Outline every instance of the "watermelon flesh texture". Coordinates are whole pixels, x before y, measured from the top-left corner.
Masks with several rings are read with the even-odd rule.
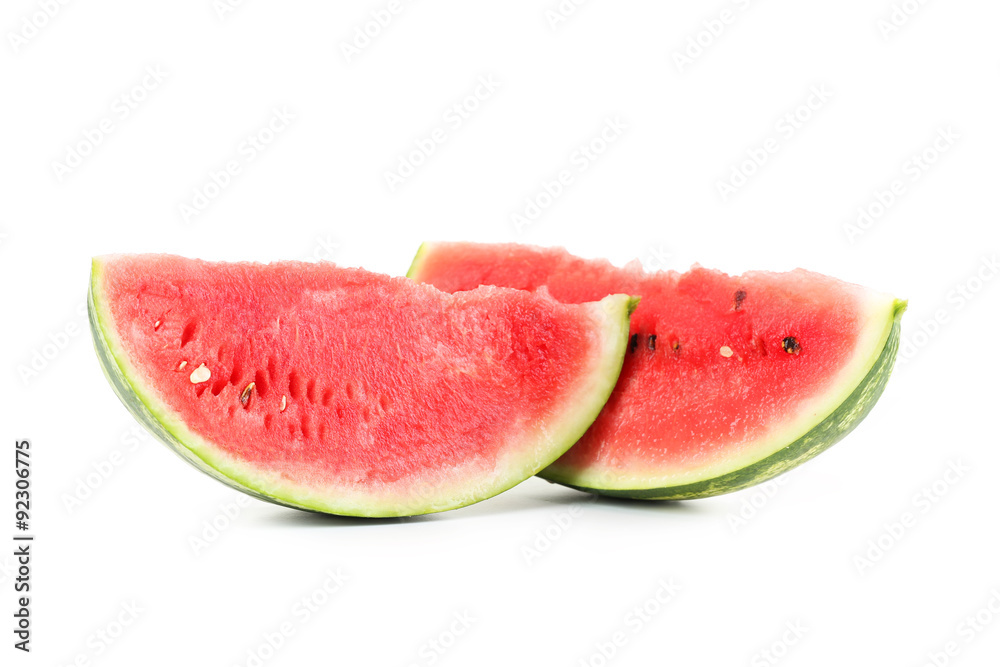
[[[548,479],[593,492],[627,497],[682,499],[716,495],[751,486],[791,469],[837,442],[867,415],[885,386],[898,348],[899,320],[906,304],[892,297],[802,269],[786,273],[750,272],[738,277],[699,267],[686,272],[645,273],[637,261],[620,269],[603,260],[583,260],[560,249],[512,245],[433,243],[423,245],[408,275],[455,294],[486,284],[533,290],[543,285],[561,302],[578,303],[619,291],[640,295],[641,301],[631,320],[630,344],[617,387],[602,412],[578,444],[540,475]]]
[[[117,255],[94,259],[90,296],[91,326],[104,371],[127,407],[161,439],[194,465],[221,481],[263,499],[297,508],[359,516],[395,516],[421,514],[463,506],[499,493],[538,472],[569,448],[592,422],[615,385],[627,344],[628,318],[636,300],[622,294],[579,306],[560,303],[546,295],[492,287],[451,295],[411,281],[323,263],[214,263],[161,255]]]

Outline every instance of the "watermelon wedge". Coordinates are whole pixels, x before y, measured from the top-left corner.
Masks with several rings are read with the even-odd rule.
[[[580,441],[566,454],[539,474],[548,480],[599,494],[636,498],[681,499],[711,496],[739,490],[779,475],[824,451],[851,431],[870,412],[889,379],[899,343],[900,319],[907,304],[890,296],[804,270],[782,273],[750,272],[738,277],[698,267],[686,272],[645,273],[637,261],[620,269],[603,260],[583,260],[557,248],[459,243],[426,243],[420,248],[408,276],[456,294],[485,284],[532,290],[544,285],[555,299],[580,304],[618,291],[637,295],[642,299],[631,320],[630,345],[618,383],[604,410]]]
[[[627,347],[629,315],[637,300],[622,294],[581,305],[563,304],[544,294],[489,287],[453,295],[407,280],[321,263],[215,263],[162,255],[119,255],[94,258],[89,297],[90,324],[102,368],[120,398],[139,421],[184,459],[220,481],[263,500],[306,510],[367,517],[417,515],[460,507],[491,497],[537,473],[566,451],[589,427],[615,385]]]

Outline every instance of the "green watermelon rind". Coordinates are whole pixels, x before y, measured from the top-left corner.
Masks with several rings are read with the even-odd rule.
[[[424,261],[427,255],[428,255],[433,244],[429,242],[422,242],[417,251],[405,275],[410,279],[420,281],[419,275]]]
[[[481,486],[472,494],[458,495],[445,488],[422,496],[423,504],[400,506],[370,498],[368,503],[349,502],[341,503],[335,498],[335,491],[328,496],[318,496],[316,492],[287,484],[276,492],[273,480],[221,453],[199,435],[191,431],[181,419],[157,399],[141,380],[141,375],[129,362],[127,356],[111,332],[111,316],[100,300],[101,260],[94,258],[88,295],[88,317],[97,355],[103,372],[122,403],[145,428],[171,450],[199,470],[224,484],[261,500],[291,508],[322,513],[366,517],[397,517],[434,513],[467,506],[502,493],[541,471],[568,450],[585,432],[603,407],[616,385],[626,351],[629,332],[629,317],[638,304],[639,298],[615,294],[589,306],[602,312],[602,355],[592,374],[581,378],[581,393],[568,398],[564,415],[547,423],[548,431],[540,429],[535,438],[553,443],[541,459],[525,461],[520,470],[513,470],[508,477],[497,477],[491,486]]]
[[[906,310],[907,302],[897,299],[892,302],[890,325],[880,352],[866,374],[845,400],[802,436],[767,456],[731,472],[702,480],[665,487],[624,489],[594,488],[574,483],[573,474],[549,468],[541,472],[539,476],[553,482],[582,491],[611,497],[658,500],[683,500],[710,497],[730,493],[751,487],[783,474],[815,457],[841,440],[858,426],[869,414],[885,389],[893,368],[900,342],[902,313]]]

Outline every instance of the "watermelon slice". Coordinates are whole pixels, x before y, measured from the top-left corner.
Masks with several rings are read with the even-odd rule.
[[[578,444],[540,475],[548,480],[600,494],[635,498],[680,499],[718,495],[760,483],[812,458],[845,436],[870,412],[889,378],[899,343],[899,323],[906,304],[890,296],[804,270],[782,273],[750,272],[738,277],[698,267],[688,272],[645,273],[637,261],[620,269],[603,260],[581,260],[563,250],[515,245],[483,245],[464,243],[427,243],[420,248],[408,275],[455,294],[486,284],[532,290],[545,285],[553,297],[567,303],[583,303],[617,291],[638,294],[642,300],[631,320],[630,344],[618,384],[606,407]]]
[[[214,263],[161,255],[117,255],[94,259],[89,298],[90,324],[102,368],[120,398],[138,420],[182,457],[218,480],[261,499],[296,508],[356,516],[404,516],[448,510],[489,498],[533,475],[564,453],[589,427],[615,385],[627,347],[629,315],[637,300],[621,294],[583,305],[565,305],[546,295],[492,287],[451,295],[411,281],[323,263]]]

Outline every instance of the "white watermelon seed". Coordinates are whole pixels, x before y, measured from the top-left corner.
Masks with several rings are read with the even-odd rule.
[[[187,361],[186,360],[182,360],[179,365],[177,369],[178,371],[183,370],[186,365],[187,365]]]
[[[730,347],[726,346],[722,346],[720,349],[720,354],[724,357],[729,358],[733,356],[733,351]]]
[[[281,405],[280,408],[280,412],[283,412],[286,408],[287,403],[285,395],[282,395]]]
[[[192,372],[190,376],[190,381],[195,384],[206,382],[211,378],[211,370],[203,364],[202,364]]]

